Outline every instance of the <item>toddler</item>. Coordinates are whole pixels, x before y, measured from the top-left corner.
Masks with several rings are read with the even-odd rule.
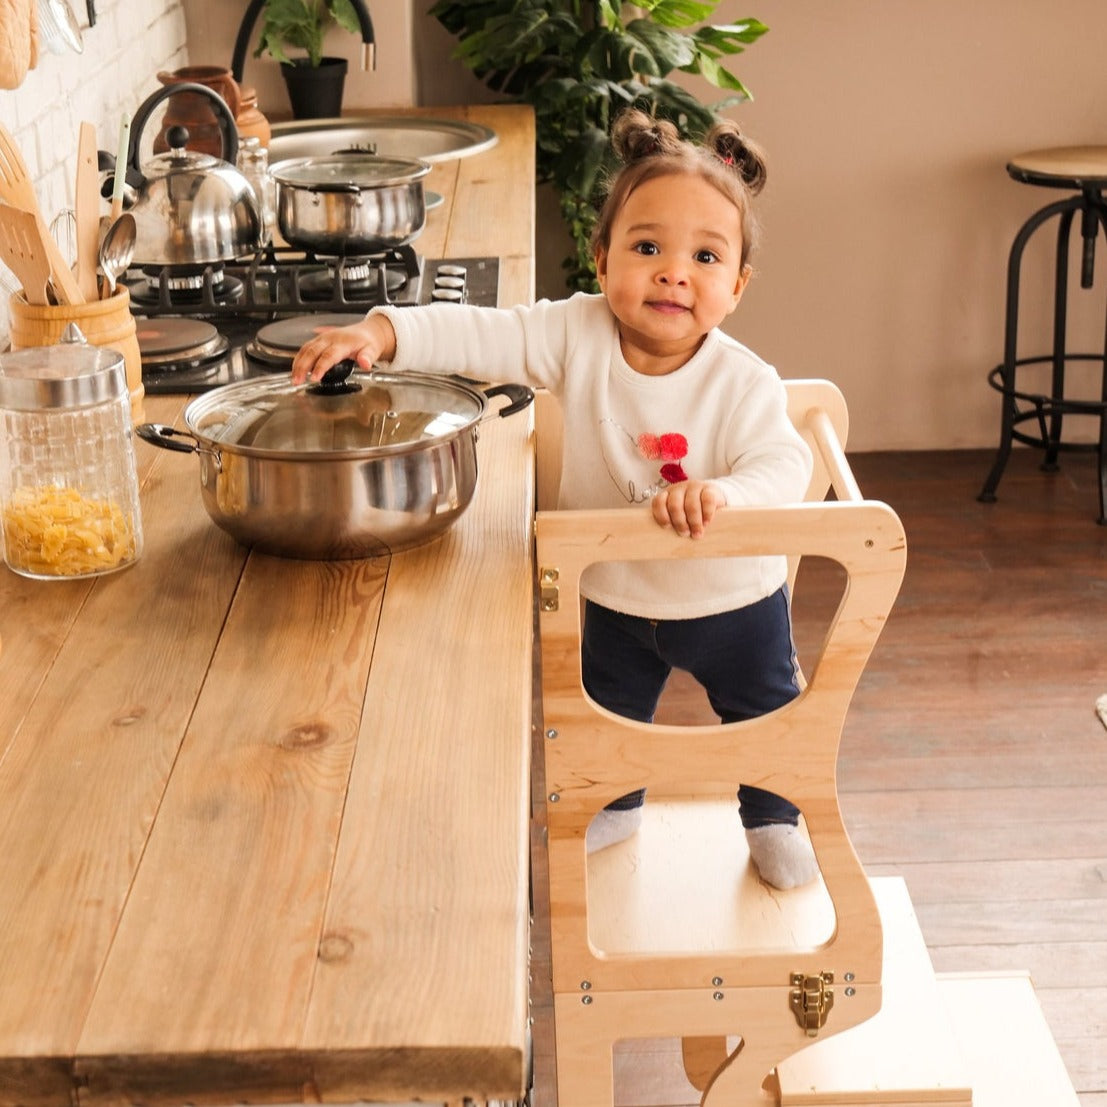
[[[578,293],[567,299],[508,309],[442,304],[418,308],[375,308],[356,325],[329,330],[308,341],[293,360],[293,380],[317,379],[338,360],[353,359],[363,368],[389,361],[393,371],[460,372],[489,380],[519,382],[549,390],[561,403],[566,431],[559,497],[560,509],[627,508],[649,510],[656,522],[692,539],[700,538],[721,506],[778,504],[802,500],[811,474],[811,454],[787,417],[784,386],[773,368],[717,327],[737,306],[752,274],[749,259],[757,233],[750,200],[764,186],[765,166],[760,151],[729,121],[718,122],[700,145],[682,140],[673,125],[630,110],[616,120],[611,143],[623,167],[611,182],[593,237],[600,296]],[[701,684],[721,722],[740,721],[774,710],[799,694],[783,555],[682,562],[603,563],[590,566],[582,579],[585,608],[582,649],[583,686],[594,701],[622,716],[649,723],[672,668],[686,669]],[[797,828],[799,810],[779,795],[743,784],[739,789],[740,815],[753,861],[764,881],[780,889],[805,884],[819,871],[810,845]],[[630,837],[640,824],[645,791],[636,791],[600,811],[586,832],[589,852]]]

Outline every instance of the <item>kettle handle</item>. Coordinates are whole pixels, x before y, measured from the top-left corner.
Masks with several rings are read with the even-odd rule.
[[[212,100],[218,120],[222,139],[222,160],[234,165],[237,159],[238,139],[235,120],[225,100],[211,88],[197,83],[184,82],[160,88],[139,106],[132,121],[127,158],[128,164],[144,181],[139,160],[139,151],[142,132],[154,108],[164,99],[183,92],[198,93]]]

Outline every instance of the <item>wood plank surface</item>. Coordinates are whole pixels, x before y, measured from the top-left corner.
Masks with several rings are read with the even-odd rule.
[[[135,567],[95,582],[41,583],[0,575],[0,1104],[167,1104],[340,1099],[478,1101],[522,1098],[527,1073],[527,843],[531,649],[532,414],[528,411],[480,428],[478,492],[459,524],[432,545],[387,559],[304,563],[248,553],[212,524],[202,505],[196,459],[138,445],[147,549]],[[471,237],[460,170],[435,168],[447,196],[429,222],[425,245],[451,250],[451,233],[483,255],[504,253],[500,295],[513,303],[533,296],[531,210]],[[518,201],[509,169],[533,160],[533,122],[528,110],[500,108],[472,110],[511,131],[488,155],[487,181],[469,165],[482,212]],[[146,417],[180,426],[185,397],[150,397]]]
[[[4,613],[21,609],[24,619],[5,619],[4,670],[20,661],[25,640],[33,643],[28,655],[50,665],[40,674],[34,698],[21,719],[4,719],[9,739],[0,770],[0,889],[0,977],[4,982],[4,1001],[0,1005],[0,1057],[72,1054],[89,1002],[169,777],[199,689],[209,665],[247,553],[212,527],[199,501],[193,462],[163,453],[148,465],[141,493],[147,551],[134,566],[86,585],[88,594],[53,658],[32,646],[41,633],[37,593],[47,594],[56,583],[25,580],[3,572]],[[11,595],[22,599],[10,608],[6,601]],[[46,617],[56,610],[47,598]]]
[[[518,511],[518,496],[497,496],[497,489],[517,487],[511,476],[530,473],[529,419],[525,413],[487,424],[480,441],[484,513],[467,515],[441,539],[453,553],[437,558],[426,548],[394,556],[352,776],[325,933],[342,944],[342,955],[320,965],[307,1026],[308,1046],[355,1051],[372,1041],[385,1093],[399,1097],[419,1090],[389,1058],[414,1041],[433,1047],[434,1059],[421,1077],[423,1091],[477,1091],[489,1079],[500,1092],[523,1067],[527,999],[525,978],[503,973],[500,962],[508,948],[519,963],[526,963],[527,917],[526,844],[531,653],[530,582],[512,568],[530,552],[529,517]],[[331,1099],[348,1087],[341,1065],[329,1065],[318,1079]],[[413,624],[412,611],[422,608],[437,614]],[[442,572],[443,565],[464,566],[463,571]],[[498,441],[504,448],[493,456],[487,449]],[[470,988],[476,979],[484,982],[477,995]]]

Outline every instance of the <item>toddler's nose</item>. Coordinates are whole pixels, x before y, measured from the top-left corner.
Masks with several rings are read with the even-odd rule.
[[[658,271],[658,279],[660,283],[671,285],[682,285],[687,283],[687,276],[686,271],[677,265],[670,264]]]

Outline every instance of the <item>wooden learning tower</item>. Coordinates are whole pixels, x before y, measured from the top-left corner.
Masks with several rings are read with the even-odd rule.
[[[635,1043],[669,1041],[679,1079],[691,1085],[682,1098],[657,1102],[733,1107],[971,1104],[992,1107],[978,1094],[957,1041],[961,1030],[940,993],[901,879],[867,877],[850,843],[838,803],[836,770],[840,736],[855,688],[897,596],[907,560],[904,529],[890,506],[863,499],[843,451],[849,418],[841,392],[827,380],[786,381],[790,416],[813,450],[815,469],[806,502],[782,507],[725,509],[698,542],[682,538],[638,511],[538,511],[536,528],[553,1000],[558,1107],[614,1107],[619,1065],[635,1066]],[[831,559],[846,576],[840,600],[798,698],[764,717],[729,725],[644,724],[612,715],[587,698],[580,679],[580,575],[593,562],[763,555],[786,554],[793,585],[801,556]],[[822,875],[806,888],[780,892],[761,882],[748,858],[734,797],[738,782],[769,789],[797,804]],[[649,789],[642,827],[632,839],[587,857],[584,837],[591,818],[610,801],[641,786]],[[551,504],[560,442],[559,423],[546,404],[538,413],[539,507]],[[1022,992],[1007,998],[975,992],[962,1004],[961,1022],[975,1024],[972,1005],[1021,1004]],[[997,1090],[996,1105],[1024,1102]]]

